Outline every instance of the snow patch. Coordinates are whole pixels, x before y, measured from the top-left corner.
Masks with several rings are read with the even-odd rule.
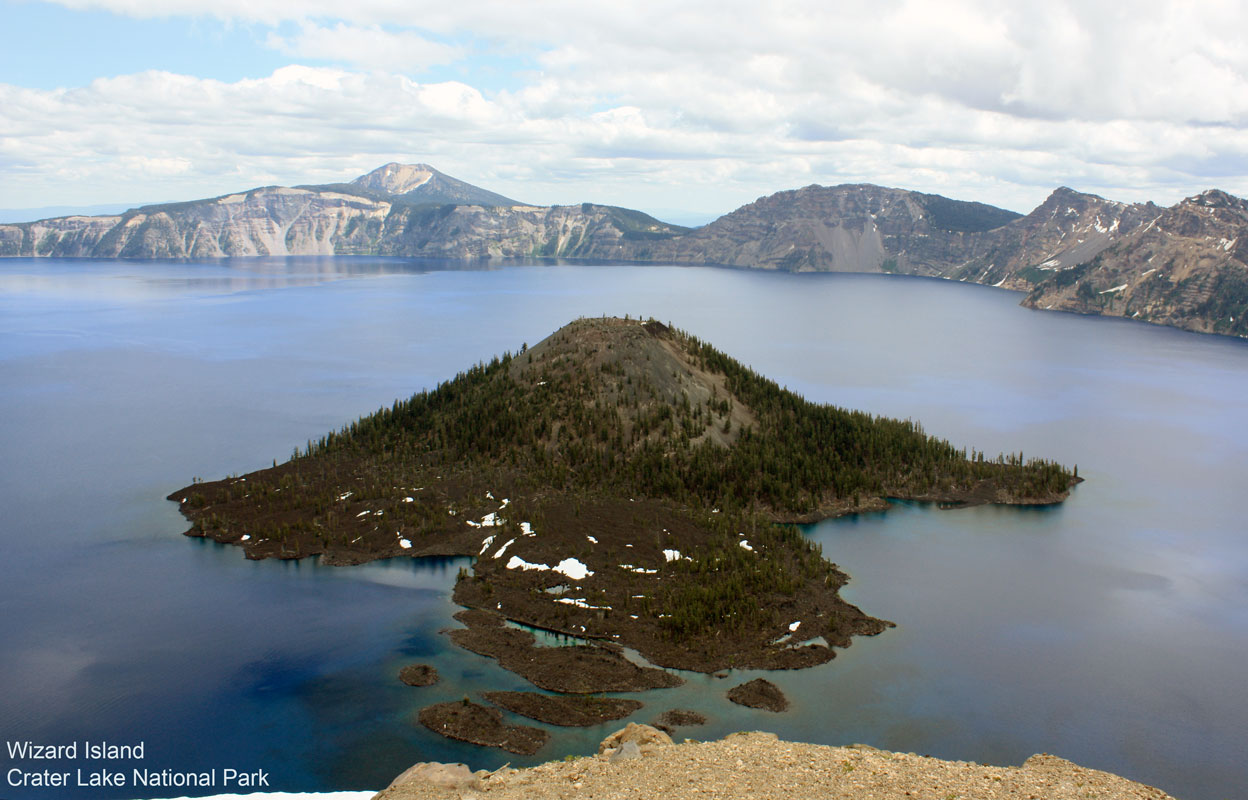
[[[356,514],[357,518],[365,516],[371,513],[371,510],[366,510]]]
[[[506,569],[512,569],[548,571],[552,568],[544,564],[526,562],[518,556],[513,555],[506,565]]]
[[[753,552],[754,548],[749,544],[747,540],[742,539],[738,543],[741,548],[749,551]]]
[[[251,538],[250,534],[245,534],[242,536],[240,541],[249,541]]]
[[[1098,292],[1103,295],[1103,294],[1114,293],[1119,292],[1125,290],[1128,286],[1128,284],[1124,284],[1105,290]]]
[[[788,625],[788,630],[792,633],[797,631],[801,624],[800,620],[792,623]]]
[[[667,562],[670,562],[678,560],[682,557],[680,551],[673,549],[664,549],[663,553]]]
[[[495,559],[500,558],[511,544],[512,544],[516,541],[515,537],[509,540],[496,551],[493,557]]]
[[[404,549],[411,549],[412,543],[406,538],[400,538],[399,543],[400,547]]]
[[[556,599],[555,602],[565,604],[572,605],[581,608],[591,610],[611,610],[611,606],[596,606],[588,604],[584,599],[578,598],[570,598],[562,597]]]
[[[535,536],[531,523],[527,522],[520,522],[520,526],[522,533],[526,536]]]
[[[574,580],[581,580],[594,574],[585,564],[574,558],[566,558],[553,568],[553,571],[559,572]]]
[[[594,536],[588,535],[586,537],[589,542],[596,544],[598,543],[598,541]]]
[[[405,496],[403,499],[404,504],[405,503],[410,503],[414,502],[414,497],[409,496]]]

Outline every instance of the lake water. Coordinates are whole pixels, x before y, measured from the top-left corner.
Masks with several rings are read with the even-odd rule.
[[[588,751],[623,722],[584,730],[554,729],[553,741],[533,759],[455,743],[425,731],[413,718],[422,705],[526,684],[485,659],[451,647],[438,631],[453,624],[449,592],[462,560],[381,562],[352,568],[244,560],[238,550],[180,536],[187,524],[163,496],[193,479],[249,471],[287,458],[293,447],[502,351],[534,343],[578,315],[652,315],[694,333],[810,399],[920,420],[928,431],[989,453],[1014,450],[1076,464],[1086,480],[1062,506],[1037,510],[988,507],[948,511],[913,504],[805,529],[852,578],[846,597],[899,627],[855,644],[822,668],[767,675],[798,702],[782,715],[733,706],[722,694],[753,671],[722,680],[690,673],[684,687],[642,694],[641,722],[675,706],[701,709],[711,721],[683,734],[707,739],[744,729],[769,729],[786,738],[834,744],[855,743],[1003,765],[1043,751],[1159,786],[1182,799],[1213,800],[1241,796],[1247,783],[1248,545],[1243,509],[1248,479],[1248,344],[1140,324],[1024,310],[1016,295],[988,288],[890,276],[794,275],[694,268],[546,265],[475,269],[406,260],[306,258],[179,263],[0,260],[0,739],[7,741],[145,743],[145,759],[119,766],[176,771],[265,769],[278,790],[377,789],[418,760],[465,761],[475,768],[521,765]],[[197,793],[174,789],[50,790],[0,785],[0,798],[154,797]],[[435,664],[444,681],[420,691],[397,683],[397,668],[415,660]],[[96,767],[79,762],[16,762],[21,769]]]

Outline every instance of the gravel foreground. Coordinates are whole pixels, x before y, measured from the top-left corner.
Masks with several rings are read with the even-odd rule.
[[[854,800],[1081,800],[1116,798],[1135,800],[1175,800],[1163,791],[1105,772],[1085,768],[1051,755],[1033,755],[1020,767],[996,767],[883,751],[861,745],[837,747],[780,741],[773,733],[737,733],[718,741],[644,748],[626,758],[613,757],[611,752],[518,770],[504,769],[489,775],[480,772],[472,785],[451,788],[418,782],[398,783],[379,793],[374,800],[521,800],[657,798],[677,800],[716,798]]]

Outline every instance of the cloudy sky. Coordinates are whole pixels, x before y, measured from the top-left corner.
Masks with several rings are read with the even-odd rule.
[[[678,222],[711,217],[774,191],[817,183],[870,182],[980,200],[1027,212],[1059,184],[1119,199],[1169,203],[1212,186],[1248,196],[1248,4],[1240,0],[1016,0],[926,0],[768,0],[697,2],[546,0],[301,0],[0,0],[0,209],[139,203],[212,196],[258,185],[346,180],[388,161],[425,162],[466,181],[532,203],[602,202],[641,208]]]

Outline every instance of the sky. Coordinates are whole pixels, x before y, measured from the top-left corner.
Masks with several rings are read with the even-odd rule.
[[[701,2],[616,0],[352,0],[0,0],[0,209],[129,205],[216,196],[256,186],[346,181],[388,162],[427,163],[454,177],[535,205],[598,202],[638,208],[674,222],[703,222],[770,193],[810,185],[870,182],[1029,211],[1060,185],[1124,201],[1173,202],[1212,187],[1248,197],[1248,4],[1242,0],[762,0]]]

